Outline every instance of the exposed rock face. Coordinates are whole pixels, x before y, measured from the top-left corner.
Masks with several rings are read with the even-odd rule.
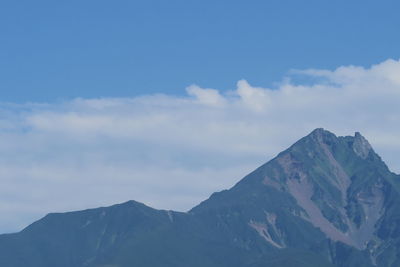
[[[354,152],[359,156],[364,159],[366,159],[372,149],[372,148],[368,141],[358,132],[356,132],[355,135],[354,139],[353,148]]]
[[[332,134],[322,129],[315,129],[306,141],[314,144],[301,150],[295,145],[289,150],[283,153],[275,159],[280,164],[276,168],[282,168],[286,179],[280,179],[281,184],[277,185],[277,178],[273,179],[269,177],[264,180],[264,184],[276,188],[285,187],[292,197],[296,199],[298,205],[304,210],[307,215],[302,217],[321,230],[329,239],[342,242],[361,250],[365,249],[369,243],[374,239],[375,225],[384,214],[384,197],[382,186],[378,181],[373,187],[367,188],[367,192],[361,191],[351,198],[348,194],[352,181],[343,164],[336,159],[334,149],[338,138]],[[366,159],[372,149],[367,140],[358,133],[352,139],[352,147],[357,156]],[[363,215],[363,221],[357,224],[353,219],[354,214],[348,211],[349,201],[354,205],[358,206]],[[327,164],[320,164],[312,160],[316,156]],[[336,192],[337,197],[331,196],[332,192]],[[311,171],[316,169],[321,173],[315,173]],[[295,156],[293,151],[302,153]],[[324,185],[320,186],[322,177]],[[305,162],[309,162],[309,166],[305,166]]]
[[[0,236],[0,266],[15,267],[28,267],[127,266],[225,267],[297,266],[302,267],[338,266],[343,267],[374,266],[385,267],[400,266],[400,177],[389,170],[364,137],[357,132],[354,136],[338,137],[323,129],[317,129],[247,176],[231,189],[216,193],[187,213],[155,210],[136,202],[129,202],[111,207],[72,213],[49,215],[17,234]]]

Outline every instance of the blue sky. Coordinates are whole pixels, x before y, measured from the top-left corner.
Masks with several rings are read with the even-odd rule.
[[[245,175],[267,161],[315,128],[322,127],[339,135],[353,135],[357,130],[364,135],[393,171],[400,171],[400,52],[400,1],[298,1],[173,1],[101,1],[33,1],[3,0],[0,7],[0,233],[17,231],[48,213],[76,210],[109,205],[133,199],[157,208],[185,211],[207,198],[211,193],[231,187]]]
[[[246,79],[255,85],[271,87],[285,76],[291,68],[304,69],[310,68],[333,69],[342,65],[356,65],[367,66],[400,56],[399,15],[400,5],[399,1],[333,1],[323,0],[291,1],[285,0],[255,1],[152,1],[105,1],[101,0],[73,1],[5,1],[0,3],[0,100],[8,102],[50,102],[81,97],[126,97],[152,93],[184,94],[186,86],[193,84],[225,90],[234,88],[237,80]]]

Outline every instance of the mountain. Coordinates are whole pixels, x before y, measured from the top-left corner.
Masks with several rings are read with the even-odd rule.
[[[352,136],[339,137],[323,129],[317,129],[245,177],[230,189],[215,194],[186,213],[153,209],[135,201],[131,201],[109,207],[66,213],[50,214],[16,234],[0,235],[0,266],[11,267],[130,267],[135,266],[148,267],[226,267],[305,267],[338,266],[342,267],[363,266],[400,266],[400,176],[392,173],[363,136],[359,132]]]

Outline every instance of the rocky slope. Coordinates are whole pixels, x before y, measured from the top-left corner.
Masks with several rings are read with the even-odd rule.
[[[216,193],[187,213],[157,210],[133,201],[109,207],[61,214],[50,214],[18,233],[0,236],[0,266],[18,267],[83,266],[123,267],[128,266],[230,266],[260,267],[268,266],[400,266],[400,177],[389,170],[364,137],[357,132],[354,136],[338,137],[322,129],[316,129],[309,135],[301,139],[288,149],[244,178],[231,189]]]

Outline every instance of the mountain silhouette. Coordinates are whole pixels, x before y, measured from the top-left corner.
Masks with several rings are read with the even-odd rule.
[[[18,233],[0,235],[0,266],[11,267],[133,267],[201,267],[264,267],[379,266],[400,266],[400,176],[391,172],[364,137],[359,132],[352,136],[339,137],[323,129],[317,129],[245,177],[230,189],[216,193],[186,213],[154,209],[135,201],[131,201],[113,206],[74,212],[49,214]]]

